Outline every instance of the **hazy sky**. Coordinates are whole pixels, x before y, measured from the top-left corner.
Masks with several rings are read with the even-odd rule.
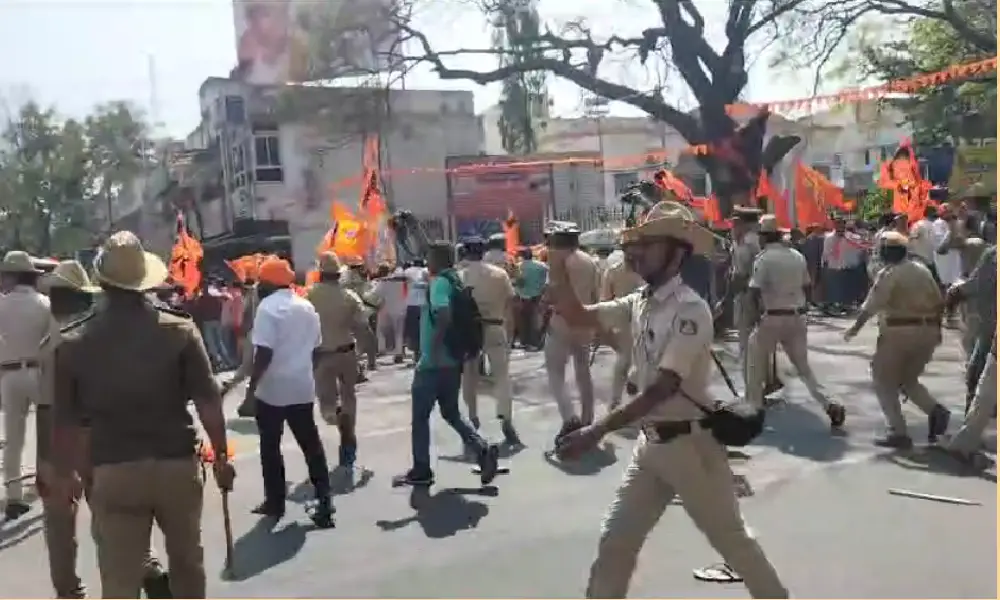
[[[130,99],[149,110],[154,100],[158,120],[165,124],[165,133],[183,137],[199,122],[197,89],[207,76],[225,76],[235,64],[235,41],[231,0],[1,0],[0,7],[0,92],[6,101],[16,103],[29,96],[56,106],[65,115],[81,115],[103,100]],[[613,29],[621,34],[634,32],[651,25],[650,3],[643,0],[541,0],[542,16],[551,23],[580,15],[582,5],[586,5],[585,15],[597,32]],[[443,40],[440,48],[483,47],[490,41],[487,28],[479,15],[456,0],[426,0],[435,4],[418,17],[425,30]],[[754,100],[789,99],[808,95],[811,81],[809,74],[769,73],[761,59],[752,71],[749,95]],[[432,73],[425,71],[410,75],[405,82],[411,88],[473,89],[478,111],[497,101],[496,86],[483,87],[467,82],[440,82]],[[568,116],[580,112],[580,93],[574,84],[558,82],[549,87],[555,99],[555,114]],[[645,83],[635,69],[625,65],[608,65],[609,76],[635,84]],[[720,23],[725,6],[723,0],[698,0],[709,23]],[[490,58],[467,58],[462,65],[486,70],[494,66]],[[617,106],[614,112],[628,112]]]

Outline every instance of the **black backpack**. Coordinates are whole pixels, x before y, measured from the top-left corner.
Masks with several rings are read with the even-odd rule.
[[[473,297],[471,288],[465,285],[454,273],[441,274],[452,286],[451,297],[451,321],[444,336],[444,344],[450,355],[461,364],[467,361],[477,359],[482,351],[484,339],[482,317],[477,303]],[[430,292],[428,286],[427,297],[428,306],[430,304]]]

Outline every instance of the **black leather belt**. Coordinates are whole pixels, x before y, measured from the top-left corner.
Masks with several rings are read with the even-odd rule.
[[[481,322],[486,325],[496,325],[500,326],[504,325],[504,321],[501,319],[488,319],[482,318]]]
[[[644,424],[641,428],[647,439],[650,443],[659,444],[667,443],[680,436],[690,434],[696,429],[695,425],[701,425],[701,420],[696,421],[674,421]]]
[[[39,361],[34,359],[26,359],[28,360],[11,361],[0,363],[0,371],[15,371],[23,369],[35,368],[39,368]]]
[[[320,349],[319,354],[334,354],[348,352],[355,350],[355,343],[350,343],[330,349]]]
[[[940,317],[889,317],[885,319],[885,324],[888,326],[904,326],[927,325],[940,326]]]
[[[792,308],[788,309],[769,309],[764,311],[764,315],[779,316],[786,316],[799,315],[806,314],[807,310],[804,308]]]

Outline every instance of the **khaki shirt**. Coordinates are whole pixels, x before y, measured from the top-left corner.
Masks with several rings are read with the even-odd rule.
[[[466,267],[459,272],[460,277],[465,285],[471,289],[472,295],[478,305],[482,318],[489,321],[504,321],[507,317],[510,305],[515,293],[510,277],[503,268],[480,261],[470,261]]]
[[[61,323],[53,317],[50,322],[50,330],[40,344],[39,353],[40,386],[39,405],[51,406],[54,392],[54,363],[56,350],[64,339],[63,328],[69,331],[83,324],[83,322],[93,316],[92,312],[82,316],[72,317]]]
[[[753,232],[749,232],[739,241],[733,244],[731,249],[732,257],[732,261],[731,270],[733,275],[749,278],[752,273],[755,258],[761,252],[757,234]]]
[[[340,349],[354,342],[354,336],[359,327],[367,326],[365,306],[359,296],[352,290],[337,283],[320,281],[312,286],[306,297],[311,302],[320,318],[321,334],[321,343],[319,349],[331,351]]]
[[[585,306],[597,303],[599,299],[600,278],[601,274],[596,261],[582,250],[576,250],[568,256],[565,262],[565,266],[570,284],[578,300]],[[589,337],[590,331],[574,331],[559,314],[554,314],[550,321],[550,328],[554,331],[565,333],[573,332],[574,336],[582,340]]]
[[[12,291],[0,298],[0,363],[28,360],[38,360],[41,340],[50,333],[52,319],[49,298],[28,286],[16,286]]]
[[[602,283],[600,297],[601,302],[607,301],[626,296],[630,294],[641,287],[645,284],[644,280],[623,261],[613,264],[604,271],[602,278]]]
[[[666,398],[644,418],[644,422],[695,420],[703,417],[704,413],[692,404],[692,400],[711,411],[714,403],[708,391],[712,362],[710,351],[714,333],[712,314],[708,304],[692,289],[683,283],[679,276],[649,293],[647,286],[624,297],[590,306],[589,310],[594,311],[604,328],[616,330],[630,325],[634,333],[633,362],[635,373],[632,380],[643,390],[657,379],[660,370],[672,371],[681,378],[681,389],[690,399],[682,396]]]
[[[54,422],[58,425],[90,427],[89,455],[94,466],[150,459],[185,459],[196,455],[197,434],[192,416],[187,407],[190,400],[202,406],[222,401],[202,338],[193,320],[182,312],[146,305],[101,310],[68,331],[63,328],[61,342],[55,349],[52,403]]]
[[[917,260],[905,260],[900,263],[888,265],[879,272],[861,308],[867,313],[880,315],[880,326],[885,326],[884,318],[933,318],[939,316],[944,304],[942,294],[929,269]]]
[[[768,244],[755,260],[748,287],[760,290],[764,310],[802,309],[807,305],[804,289],[810,282],[806,260],[799,252],[780,243]]]

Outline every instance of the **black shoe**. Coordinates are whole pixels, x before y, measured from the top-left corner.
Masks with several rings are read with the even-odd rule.
[[[26,503],[22,501],[8,501],[5,506],[4,515],[6,521],[13,521],[18,519],[30,511],[30,506]]]
[[[82,583],[70,590],[61,592],[57,591],[55,597],[59,599],[81,599],[86,598],[86,588]]]
[[[168,572],[157,569],[156,571],[147,573],[143,578],[142,587],[147,598],[156,599],[173,598],[170,586]]]
[[[942,435],[947,431],[950,420],[950,412],[943,405],[937,405],[933,411],[928,416],[928,442],[932,443],[936,442],[938,437]]]
[[[481,485],[485,486],[490,484],[495,478],[497,474],[498,468],[499,448],[494,444],[490,444],[489,446],[481,450],[478,462],[480,470],[480,477]]]
[[[505,443],[511,446],[518,446],[522,445],[520,438],[510,419],[501,418],[501,429]]]
[[[891,434],[875,439],[874,445],[879,447],[905,450],[912,448],[913,444],[912,440],[909,436],[901,434]]]
[[[279,519],[283,517],[285,512],[284,502],[279,503],[277,502],[265,501],[250,511],[258,515]]]
[[[331,499],[327,497],[318,499],[317,503],[310,512],[309,517],[318,528],[331,528],[336,526],[332,515],[335,511],[333,508]]]
[[[393,364],[398,365],[403,363],[404,361],[404,357],[399,355],[393,357]]]
[[[393,487],[408,485],[411,486],[431,486],[434,482],[434,476],[432,471],[413,468],[402,475],[398,475],[393,478]]]
[[[830,403],[826,409],[826,413],[830,419],[832,429],[833,428],[838,429],[842,427],[846,419],[846,411],[844,407],[838,403]]]

